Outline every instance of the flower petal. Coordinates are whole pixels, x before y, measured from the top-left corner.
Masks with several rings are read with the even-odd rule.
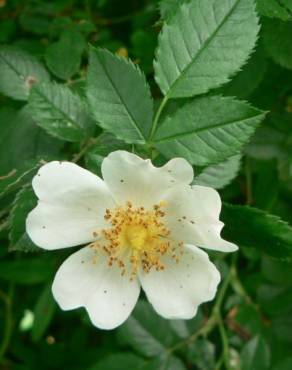
[[[121,276],[121,270],[114,265],[109,268],[107,256],[103,252],[99,252],[89,247],[86,247],[71,255],[61,266],[55,277],[52,289],[54,297],[63,310],[69,310],[84,306],[85,307],[93,324],[97,327],[103,329],[112,329],[123,323],[128,317],[132,311],[138,299],[140,288],[138,280],[131,281],[127,275]]]
[[[219,216],[221,209],[221,202],[220,197],[217,191],[209,187],[197,186],[190,187],[188,186],[181,187],[170,190],[165,198],[166,204],[165,208],[166,218],[165,218],[167,227],[170,229],[172,238],[191,244],[210,249],[227,252],[232,252],[238,250],[237,246],[221,238],[220,234],[224,224],[219,220]]]
[[[95,239],[92,232],[97,232],[99,228],[103,228],[105,225],[104,219],[105,209],[114,207],[115,204],[104,182],[98,177],[86,170],[72,163],[66,162],[58,162],[54,161],[42,166],[32,182],[34,190],[39,199],[38,205],[28,216],[26,223],[26,227],[28,234],[34,243],[45,249],[56,249],[69,247],[90,242]]]
[[[168,319],[189,319],[195,316],[198,307],[201,303],[212,300],[216,294],[217,286],[220,280],[220,274],[214,265],[210,262],[207,254],[200,249],[190,245],[186,245],[184,253],[178,263],[174,261],[171,257],[164,257],[164,263],[166,267],[163,271],[152,271],[148,273],[142,272],[139,275],[142,287],[146,294],[149,301],[153,306],[157,313]]]
[[[193,175],[193,169],[184,159],[178,158],[171,160],[164,166],[160,168],[153,166],[150,160],[145,160],[131,153],[124,151],[117,151],[110,154],[102,163],[102,172],[104,180],[110,189],[116,201],[121,204],[131,200],[136,206],[152,207],[154,203],[160,201],[162,196],[168,189],[181,184],[188,184],[192,181]]]

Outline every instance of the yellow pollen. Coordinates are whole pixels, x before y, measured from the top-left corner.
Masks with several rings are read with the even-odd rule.
[[[163,221],[166,214],[163,210],[166,204],[164,201],[154,205],[152,209],[147,210],[143,207],[134,207],[131,202],[127,202],[125,206],[120,206],[113,210],[106,209],[104,218],[110,226],[97,234],[103,236],[103,243],[98,240],[92,243],[91,247],[95,249],[102,249],[108,256],[108,265],[113,266],[114,264],[120,268],[122,277],[128,269],[132,280],[139,268],[148,273],[153,269],[160,272],[166,268],[161,258],[166,255],[178,262],[183,252],[183,243],[179,242],[175,243],[171,240],[170,232]]]

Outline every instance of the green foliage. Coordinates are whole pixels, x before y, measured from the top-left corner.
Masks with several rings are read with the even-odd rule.
[[[200,98],[188,102],[180,108],[171,116],[167,116],[158,129],[154,138],[155,147],[168,158],[175,156],[180,156],[185,158],[193,164],[204,166],[220,162],[236,154],[254,132],[257,126],[264,117],[264,113],[250,106],[244,102],[234,100],[231,98],[214,96]]]
[[[234,73],[245,63],[255,44],[258,31],[258,20],[254,8],[253,0],[212,0],[208,1],[200,0],[195,0],[181,6],[174,17],[165,25],[160,35],[155,64],[155,78],[164,95],[174,98],[198,95],[206,92],[227,82]]]
[[[9,236],[10,242],[10,249],[13,251],[21,250],[22,251],[37,251],[40,249],[34,245],[27,235],[26,230],[25,223],[27,215],[36,205],[37,201],[33,191],[30,187],[23,187],[17,194],[14,201],[10,214],[10,218],[11,228]]]
[[[292,284],[292,210],[292,61],[291,40],[292,0],[97,0],[16,1],[0,0],[0,368],[11,370],[224,370],[290,370],[292,366],[291,350]],[[142,293],[138,303],[128,320],[114,331],[101,331],[92,326],[84,309],[64,313],[57,305],[50,290],[58,266],[77,248],[48,252],[34,245],[26,232],[26,217],[38,202],[30,184],[40,166],[51,160],[65,160],[74,162],[100,176],[102,160],[114,150],[126,150],[151,159],[156,166],[162,166],[173,157],[184,157],[194,165],[194,184],[217,188],[224,203],[220,217],[225,224],[221,236],[239,245],[239,251],[230,255],[205,250],[220,271],[221,281],[214,301],[204,304],[192,320],[165,320],[155,312]],[[22,325],[29,318],[29,325]]]
[[[292,46],[290,41],[290,37],[292,32],[292,21],[286,22],[279,20],[273,19],[275,20],[266,19],[263,26],[263,40],[267,51],[274,61],[280,65],[286,68],[292,69]]]
[[[0,279],[3,279],[5,281],[10,281],[14,283],[22,284],[27,285],[38,284],[48,280],[48,279],[52,277],[53,269],[53,265],[49,263],[48,257],[47,259],[46,256],[42,256],[42,258],[36,259],[32,258],[28,258],[19,260],[8,261],[0,261]]]
[[[87,137],[92,129],[92,121],[86,104],[78,95],[73,93],[68,87],[54,83],[44,83],[34,87],[31,92],[29,100],[29,109],[33,118],[38,125],[46,130],[47,132],[56,137],[68,141],[79,141]]]
[[[123,58],[114,55],[105,50],[99,49],[91,49],[87,86],[87,94],[93,114],[98,124],[105,129],[114,134],[120,139],[130,143],[144,143],[149,136],[152,120],[152,102],[149,89],[146,82],[145,78],[139,69],[131,62]]]
[[[274,18],[278,18],[284,21],[286,21],[292,18],[291,9],[292,11],[292,4],[291,0],[257,0],[257,9],[260,14],[267,17]]]
[[[242,246],[251,247],[262,250],[265,253],[277,258],[287,258],[291,259],[292,255],[292,227],[285,223],[278,217],[274,215],[268,214],[258,209],[246,206],[232,205],[225,204],[223,208],[222,218],[226,225],[224,232],[225,237]]]
[[[21,100],[27,100],[30,90],[33,85],[43,81],[49,81],[49,75],[45,69],[36,58],[21,50],[6,46],[1,46],[0,51],[0,92],[14,99]]]
[[[122,370],[135,369],[140,370],[144,369],[144,367],[145,361],[141,358],[131,353],[118,353],[107,356],[106,358],[105,358],[101,360],[95,365],[88,370],[102,370],[106,369],[111,370]]]
[[[52,44],[47,48],[45,56],[46,63],[48,67],[53,74],[61,79],[67,80],[77,73],[79,70],[81,61],[81,57],[86,45],[84,38],[80,32],[72,30],[69,30],[62,33],[58,42]]]
[[[227,160],[216,165],[205,167],[196,177],[195,175],[194,184],[197,185],[208,186],[217,189],[223,188],[229,184],[237,175],[239,171],[241,162],[241,155],[236,155],[231,157]]]
[[[241,370],[261,370],[270,369],[270,357],[269,350],[263,338],[258,336],[248,342],[244,347],[241,353]]]
[[[34,320],[31,334],[33,342],[39,341],[42,337],[46,331],[49,325],[52,320],[57,307],[52,295],[51,288],[51,284],[48,284],[44,289],[42,293],[38,299],[34,311]]]
[[[24,167],[27,161],[31,161],[36,162],[36,159],[58,156],[62,143],[46,135],[43,130],[38,127],[31,116],[31,112],[27,105],[23,107],[23,108],[17,111],[5,108],[0,113],[1,122],[0,123],[1,130],[0,135],[1,144],[0,149],[0,174],[3,175],[11,174],[16,169]]]

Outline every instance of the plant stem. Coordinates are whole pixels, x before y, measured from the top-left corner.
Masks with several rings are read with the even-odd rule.
[[[153,124],[151,130],[150,137],[150,141],[153,137],[153,135],[154,135],[158,125],[159,119],[164,108],[168,100],[168,96],[166,95],[161,102],[161,103],[158,109],[154,118]]]
[[[223,349],[222,354],[223,361],[225,365],[225,368],[228,370],[230,369],[229,360],[229,347],[228,338],[225,330],[223,321],[221,316],[220,315],[219,324],[219,329],[222,342]]]
[[[78,153],[74,155],[72,161],[73,163],[77,163],[91,147],[97,143],[100,136],[100,135],[95,138],[90,138],[86,141],[81,149]]]
[[[12,305],[12,301],[13,287],[11,284],[10,288],[10,292],[9,295],[5,294],[4,292],[0,291],[0,301],[1,299],[4,304],[5,308],[5,316],[4,331],[1,343],[0,344],[0,365],[3,361],[3,359],[9,344],[12,331],[12,311],[11,313]]]

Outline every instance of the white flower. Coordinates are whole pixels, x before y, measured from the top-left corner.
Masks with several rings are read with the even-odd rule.
[[[28,216],[26,225],[28,234],[35,244],[47,250],[52,250],[85,244],[89,244],[71,255],[60,267],[53,282],[53,295],[63,310],[68,310],[85,307],[93,324],[99,328],[110,329],[117,327],[127,319],[137,302],[141,286],[156,311],[165,318],[188,319],[194,316],[200,304],[213,299],[220,279],[219,273],[214,265],[210,262],[207,254],[198,247],[227,252],[235,251],[237,247],[221,238],[220,233],[224,223],[218,220],[222,202],[217,192],[211,188],[200,186],[189,186],[193,179],[193,171],[188,162],[180,158],[173,159],[161,168],[154,167],[150,160],[144,160],[133,154],[123,151],[117,151],[110,154],[102,163],[102,179],[75,164],[67,162],[51,162],[41,167],[32,184],[39,201],[37,206]]]

